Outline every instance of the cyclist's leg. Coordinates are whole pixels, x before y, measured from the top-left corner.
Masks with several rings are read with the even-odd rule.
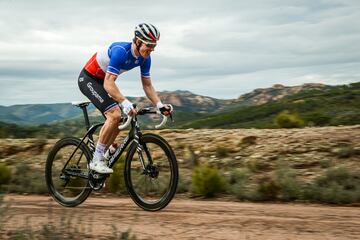
[[[117,106],[104,113],[105,117],[106,115],[106,120],[103,126],[100,131],[99,140],[101,142],[107,145],[108,146],[113,143],[115,139],[119,132],[118,126],[121,116],[120,108]]]
[[[90,101],[106,116],[106,120],[103,126],[100,131],[98,143],[97,143],[92,163],[90,164],[90,168],[98,172],[103,173],[110,173],[113,171],[105,165],[103,156],[105,151],[106,147],[113,142],[110,142],[113,138],[114,131],[117,131],[117,126],[120,119],[120,109],[117,102],[109,96],[103,86],[103,80],[95,78],[87,73],[83,70],[80,74],[78,81],[79,87],[82,93],[89,98]]]

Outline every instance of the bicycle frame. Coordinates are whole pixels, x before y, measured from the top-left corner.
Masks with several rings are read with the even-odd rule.
[[[152,159],[147,147],[142,141],[141,139],[142,137],[142,133],[140,129],[139,125],[137,121],[137,116],[136,116],[132,119],[131,124],[131,128],[127,137],[125,137],[122,144],[118,147],[114,154],[110,157],[109,162],[108,164],[111,169],[116,162],[116,161],[120,159],[121,156],[129,144],[134,140],[137,144],[137,151],[139,155],[139,157],[143,170],[145,170],[145,165],[144,160],[142,156],[142,151],[141,153],[142,147],[143,147],[148,158],[150,163],[152,164]]]
[[[145,165],[141,150],[142,150],[142,146],[148,158],[150,164],[152,164],[152,159],[147,147],[141,140],[142,134],[139,125],[137,121],[137,115],[131,120],[131,128],[128,134],[123,141],[123,142],[117,149],[114,154],[110,157],[109,162],[109,166],[111,169],[114,165],[120,158],[123,153],[130,143],[134,140],[138,145],[137,149],[138,155],[143,169],[145,172]],[[87,132],[75,149],[67,161],[62,170],[63,173],[66,169],[66,167],[82,143],[84,143],[85,139],[88,138],[88,140],[86,144],[90,143],[90,150],[93,155],[95,150],[93,138],[93,135],[97,128],[103,125],[105,123],[99,123],[89,127]],[[70,175],[75,175],[84,178],[88,178],[81,174],[67,171],[65,172]],[[81,153],[77,165],[82,157]]]

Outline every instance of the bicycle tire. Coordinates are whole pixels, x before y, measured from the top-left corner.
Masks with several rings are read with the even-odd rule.
[[[56,143],[49,153],[47,158],[45,170],[45,178],[49,193],[52,197],[55,200],[62,205],[68,207],[74,207],[80,204],[86,200],[92,190],[89,184],[89,179],[83,179],[84,187],[76,187],[81,190],[77,196],[70,198],[66,197],[62,195],[54,184],[53,177],[53,172],[55,173],[54,165],[57,164],[59,165],[59,170],[61,167],[61,163],[53,163],[62,157],[60,152],[69,146],[74,150],[80,144],[80,145],[76,153],[78,152],[81,153],[79,162],[83,156],[87,160],[80,163],[87,168],[85,171],[89,171],[89,163],[91,159],[91,153],[88,147],[85,143],[80,143],[81,141],[80,139],[73,137],[68,137],[60,140]],[[74,178],[69,178],[68,182],[72,181]],[[80,177],[76,178],[80,180]],[[77,165],[79,165],[78,161]],[[54,179],[58,180],[57,178]]]
[[[167,141],[158,135],[149,133],[145,134],[141,137],[141,142],[147,145],[153,144],[159,147],[165,154],[167,158],[170,168],[171,174],[170,178],[170,182],[168,188],[159,201],[153,202],[148,202],[143,199],[139,194],[134,187],[131,176],[131,164],[138,145],[135,141],[132,143],[128,151],[125,162],[124,174],[125,180],[125,185],[127,189],[129,194],[134,202],[140,207],[145,210],[150,211],[157,211],[162,209],[168,205],[173,198],[176,192],[178,181],[178,167],[176,157],[171,147],[167,142]],[[162,172],[158,173],[162,175]]]

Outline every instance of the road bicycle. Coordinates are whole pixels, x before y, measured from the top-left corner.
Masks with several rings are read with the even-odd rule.
[[[178,180],[178,167],[176,157],[170,145],[165,139],[158,135],[151,133],[142,134],[137,117],[149,114],[161,114],[153,108],[140,108],[135,116],[125,118],[120,122],[119,129],[124,129],[130,125],[130,131],[121,144],[117,147],[115,152],[108,160],[108,166],[112,169],[116,162],[122,162],[124,170],[123,172],[125,185],[130,196],[135,203],[144,210],[155,211],[162,209],[168,205],[174,196],[177,188]],[[99,174],[89,169],[89,164],[95,151],[95,147],[93,135],[97,129],[105,123],[90,125],[87,108],[90,102],[80,102],[72,104],[81,108],[84,116],[87,132],[82,139],[74,137],[67,137],[60,140],[56,143],[49,153],[47,158],[45,170],[45,177],[48,190],[53,199],[62,205],[68,207],[74,207],[85,201],[93,190],[98,191],[104,187],[106,180],[111,174]],[[155,128],[160,128],[166,123],[167,117],[162,115],[163,117],[161,124],[155,126]],[[127,148],[125,160],[121,157]]]

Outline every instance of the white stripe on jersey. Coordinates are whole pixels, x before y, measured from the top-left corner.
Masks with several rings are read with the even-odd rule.
[[[109,56],[108,55],[108,51],[110,44],[109,46],[102,48],[97,52],[96,60],[98,63],[101,69],[105,72],[107,71],[107,68],[109,64],[110,60]]]

